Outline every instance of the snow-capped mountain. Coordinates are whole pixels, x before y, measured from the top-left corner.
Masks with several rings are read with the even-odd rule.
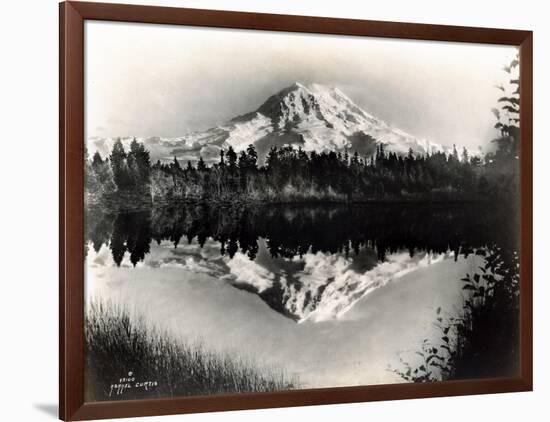
[[[197,160],[200,154],[207,161],[217,160],[220,148],[226,149],[230,146],[239,152],[247,148],[249,144],[255,145],[261,161],[272,146],[292,145],[296,147],[300,146],[306,151],[356,151],[363,156],[369,156],[373,154],[378,143],[384,143],[387,151],[393,151],[404,155],[411,149],[418,154],[439,151],[449,152],[450,148],[425,140],[421,140],[399,129],[392,126],[363,110],[341,91],[337,88],[316,84],[306,86],[299,83],[294,84],[269,97],[257,110],[234,118],[227,122],[202,132],[195,132],[176,138],[140,138],[151,152],[153,161],[158,159],[167,160],[175,156],[183,160]],[[96,151],[106,157],[115,140],[111,138],[89,138],[88,150],[91,155]],[[123,143],[129,144],[132,138],[124,138]]]

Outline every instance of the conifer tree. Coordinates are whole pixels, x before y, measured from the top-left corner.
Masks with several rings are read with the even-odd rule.
[[[201,172],[205,172],[207,169],[207,167],[201,155],[199,158],[199,160],[197,166],[198,171]]]
[[[181,170],[181,167],[178,160],[176,156],[174,156],[173,163],[172,161],[171,167],[173,171],[177,173],[178,172]]]
[[[127,156],[120,138],[114,143],[110,157],[110,161],[113,174],[113,178],[116,186],[118,190],[127,190],[130,185],[130,179],[128,169],[126,162],[126,158]]]
[[[103,161],[98,151],[96,151],[93,156],[92,161],[92,167],[95,169],[99,168],[103,165]]]
[[[234,150],[230,145],[226,154],[228,162],[228,166],[231,172],[235,172],[235,171],[237,167],[237,155]]]
[[[253,144],[250,144],[247,148],[248,164],[249,168],[255,170],[257,169],[257,163],[258,155],[255,148]]]

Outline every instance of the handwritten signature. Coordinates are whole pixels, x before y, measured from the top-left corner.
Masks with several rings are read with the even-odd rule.
[[[112,383],[110,387],[109,398],[113,395],[120,396],[125,392],[129,390],[141,390],[148,391],[158,386],[158,381],[138,381],[134,375],[134,374],[131,370],[126,377],[120,378],[117,383]]]

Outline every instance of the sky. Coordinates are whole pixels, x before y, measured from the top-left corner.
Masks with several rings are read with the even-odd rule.
[[[516,54],[515,47],[385,39],[379,38],[287,33],[93,21],[87,21],[85,29],[85,113],[87,137],[149,136],[176,137],[191,131],[205,130],[241,114],[256,110],[268,97],[297,81],[304,84],[319,83],[337,87],[366,111],[417,137],[450,146],[454,144],[472,149],[485,148],[496,135],[491,108],[496,106],[501,93],[495,86],[506,82],[509,77],[502,69]]]

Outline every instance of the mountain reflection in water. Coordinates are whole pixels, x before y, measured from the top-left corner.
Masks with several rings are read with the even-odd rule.
[[[473,249],[495,244],[509,244],[515,240],[512,234],[511,214],[501,207],[467,204],[378,204],[374,205],[286,205],[247,207],[230,207],[186,206],[156,207],[146,211],[110,213],[99,210],[90,210],[87,216],[87,239],[96,253],[105,245],[109,248],[114,265],[120,266],[126,258],[134,267],[140,263],[152,267],[180,267],[192,273],[203,273],[226,280],[234,286],[256,294],[275,311],[296,321],[320,321],[338,317],[350,309],[357,300],[396,277],[446,258],[469,254]],[[146,257],[152,248],[165,248],[161,258]]]

